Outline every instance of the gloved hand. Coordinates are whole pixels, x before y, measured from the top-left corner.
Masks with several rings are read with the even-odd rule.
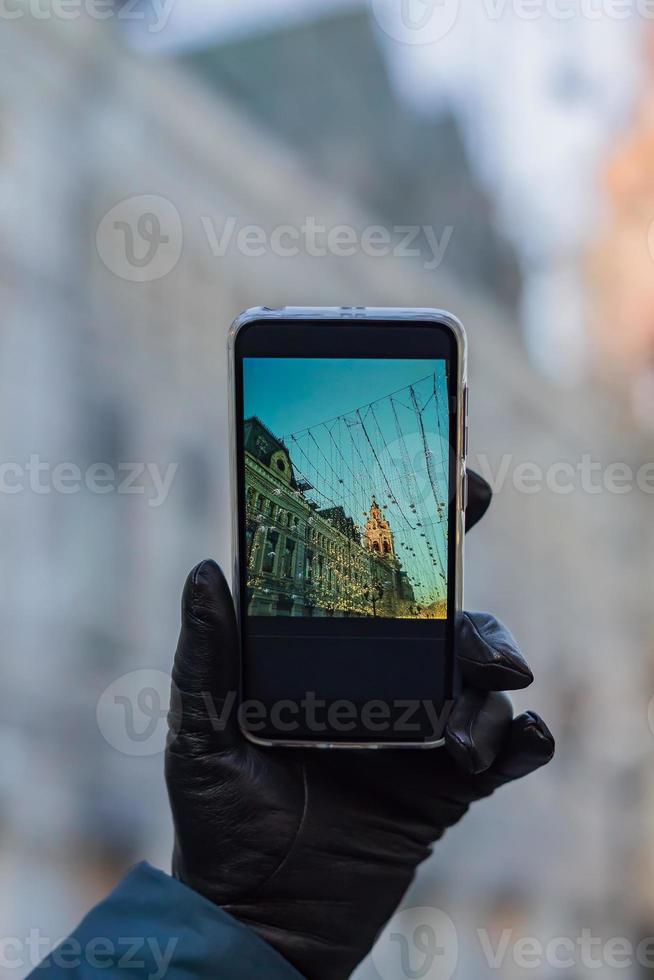
[[[181,633],[175,659],[166,774],[176,833],[173,867],[174,876],[252,928],[310,980],[345,980],[366,954],[410,884],[418,864],[429,855],[432,843],[463,816],[471,803],[549,762],[555,743],[544,722],[531,711],[512,719],[510,701],[501,691],[527,687],[534,678],[510,633],[489,614],[466,613],[461,620],[459,646],[464,688],[448,720],[445,748],[431,750],[335,751],[261,748],[244,739],[233,716],[221,732],[214,723],[229,692],[239,689],[239,649],[234,608],[226,580],[215,562],[204,561],[191,572],[184,589]],[[467,521],[470,527],[487,508],[491,493],[484,481],[471,475]]]

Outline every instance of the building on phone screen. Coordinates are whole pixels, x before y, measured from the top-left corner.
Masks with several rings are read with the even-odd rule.
[[[287,447],[255,416],[244,422],[244,454],[245,460],[247,588],[248,614],[262,616],[354,617],[369,616],[404,618],[445,618],[446,600],[426,607],[417,603],[409,578],[396,554],[393,531],[374,495],[363,529],[341,505],[322,509],[306,495],[313,488],[297,476]]]

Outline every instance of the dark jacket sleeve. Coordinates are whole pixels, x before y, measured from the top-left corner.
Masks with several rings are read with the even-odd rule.
[[[301,975],[276,952],[247,927],[172,877],[142,862],[131,871],[107,898],[89,912],[74,932],[31,973],[30,977],[60,978],[64,980],[87,980],[130,975],[141,980],[251,980],[264,977],[268,980],[302,980]]]

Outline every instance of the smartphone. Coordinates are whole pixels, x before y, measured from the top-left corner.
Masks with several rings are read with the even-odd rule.
[[[467,432],[466,341],[462,324],[451,314],[436,309],[289,308],[249,310],[237,318],[230,332],[232,467],[235,566],[233,584],[241,640],[242,662],[239,722],[245,735],[260,745],[312,748],[425,748],[441,745],[448,711],[458,690],[454,626],[461,611]]]

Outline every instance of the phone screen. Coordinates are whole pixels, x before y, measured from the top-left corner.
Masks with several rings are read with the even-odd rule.
[[[241,349],[237,361],[240,608],[244,650],[244,695],[256,728],[250,734],[280,740],[381,741],[422,741],[436,730],[434,715],[425,716],[425,701],[438,713],[451,687],[451,592],[453,572],[450,523],[453,493],[453,426],[456,422],[456,366],[451,343],[432,344],[434,355],[406,356],[411,328],[405,327],[401,356],[388,356],[395,346],[388,332],[366,329],[370,351],[363,357],[349,327],[337,327],[330,356],[316,352],[308,333],[294,334],[290,348],[271,354]],[[413,700],[413,727],[397,731],[397,720]],[[373,732],[366,722],[365,707],[376,719]],[[323,703],[322,730],[317,716],[317,702]],[[389,720],[386,735],[379,728],[386,712]],[[315,702],[309,720],[307,702]],[[339,713],[344,727],[333,724]]]

